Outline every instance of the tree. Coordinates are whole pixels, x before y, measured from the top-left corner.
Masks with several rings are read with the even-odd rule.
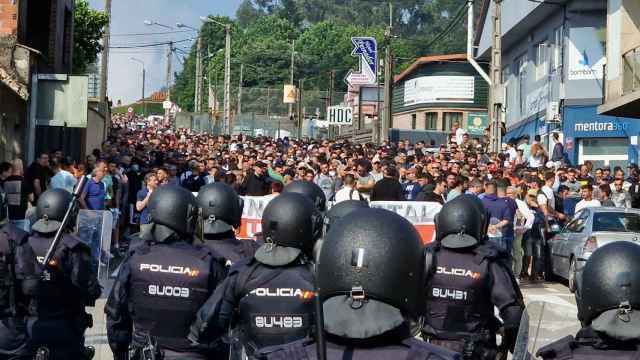
[[[85,73],[88,66],[96,61],[98,55],[103,49],[100,42],[104,34],[104,29],[107,25],[109,21],[107,14],[90,8],[87,0],[77,0],[75,4],[74,17],[74,39],[73,62],[73,73],[77,74],[81,74]]]

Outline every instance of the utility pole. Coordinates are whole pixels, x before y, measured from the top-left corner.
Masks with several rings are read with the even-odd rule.
[[[166,83],[166,100],[170,102],[171,96],[171,80],[172,62],[173,42],[169,42],[168,46],[169,44],[167,55]],[[170,109],[165,109],[164,119],[165,125],[170,125]]]
[[[503,101],[501,70],[501,4],[502,0],[494,0],[494,10],[492,18],[493,22],[491,60],[490,73],[491,83],[489,116],[490,120],[490,143],[491,151],[497,152],[500,150],[501,142],[502,105]]]
[[[330,79],[328,95],[327,103],[327,107],[329,107],[333,105],[334,88],[336,70],[331,70],[330,73]],[[329,137],[331,140],[335,140],[337,131],[339,127],[331,125],[329,125]],[[328,114],[324,115],[327,116]]]
[[[303,111],[303,103],[302,105],[303,97],[303,93],[304,79],[300,79],[298,82],[298,88],[297,95],[298,99],[297,104],[297,123],[298,129],[297,134],[298,139],[302,139]]]
[[[197,38],[196,61],[196,71],[195,84],[194,107],[194,111],[197,113],[202,113],[203,83],[202,44],[202,38],[199,33]]]
[[[239,85],[238,92],[237,111],[237,116],[240,116],[241,112],[242,97],[243,77],[243,64],[240,64],[240,70]]]
[[[108,21],[104,29],[103,42],[102,40],[103,50],[101,56],[101,65],[99,97],[100,102],[104,101],[106,104],[107,98],[108,67],[109,52],[110,34],[111,10],[111,0],[105,0],[105,12],[108,18]],[[104,122],[104,134],[107,135],[111,127],[111,116],[107,116],[110,118]],[[110,107],[106,106],[107,110]],[[109,115],[110,111],[108,111]]]
[[[392,62],[393,62],[391,49],[391,45],[393,25],[393,6],[391,2],[389,4],[389,25],[385,31],[385,59],[384,63],[385,69],[384,92],[384,109],[383,120],[380,132],[380,140],[383,141],[387,140],[389,135],[389,129],[392,125],[392,85],[393,87],[392,78]]]
[[[270,104],[271,98],[270,89],[271,88],[267,87],[267,94],[266,113],[266,118],[268,122],[270,119]],[[278,128],[278,137],[279,135],[280,130]]]
[[[290,85],[294,85],[294,72],[295,52],[295,40],[292,40],[291,51],[291,59],[290,80]],[[288,108],[289,116],[291,116],[293,112],[293,104],[289,103]]]
[[[230,135],[232,131],[231,120],[230,98],[231,60],[231,46],[230,29],[230,25],[226,24],[225,27],[225,63],[224,86],[224,133]]]
[[[145,117],[147,114],[147,104],[145,98],[145,90],[146,74],[146,70],[144,66],[143,65],[142,74],[142,95],[143,109],[143,113]]]

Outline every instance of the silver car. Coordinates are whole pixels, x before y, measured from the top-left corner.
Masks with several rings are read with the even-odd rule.
[[[614,207],[596,207],[584,209],[579,213],[556,235],[548,243],[551,256],[551,265],[553,274],[568,280],[569,288],[574,293],[579,284],[582,270],[587,260],[596,249],[610,242],[619,241],[628,241],[640,243],[640,210]]]

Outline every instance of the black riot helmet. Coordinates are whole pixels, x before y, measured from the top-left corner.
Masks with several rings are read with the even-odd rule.
[[[334,335],[349,338],[367,338],[378,335],[402,325],[407,317],[417,317],[423,309],[425,300],[424,293],[425,268],[421,238],[414,226],[406,219],[391,211],[375,208],[356,210],[333,225],[324,239],[323,249],[316,267],[319,292],[324,305],[325,330]]]
[[[151,223],[164,226],[181,235],[192,235],[194,234],[198,213],[196,201],[192,193],[182,187],[174,185],[165,185],[155,190],[151,196],[148,205]]]
[[[325,234],[329,231],[330,227],[344,217],[355,211],[360,209],[369,208],[368,202],[363,201],[355,200],[345,200],[347,201],[342,201],[332,206],[328,212],[325,215],[324,221],[325,225]]]
[[[308,197],[312,201],[316,207],[320,212],[324,212],[326,209],[326,196],[320,187],[316,184],[312,182],[304,181],[294,181],[283,188],[283,193],[298,193]]]
[[[595,330],[604,332],[619,331],[634,333],[636,339],[640,330],[640,246],[630,242],[617,241],[605,245],[598,249],[591,255],[584,268],[581,283],[578,287],[576,297],[578,308],[578,318],[586,325],[591,325]]]
[[[196,200],[200,210],[200,214],[202,222],[202,229],[204,234],[221,234],[233,230],[233,228],[239,228],[243,210],[244,202],[230,186],[224,183],[216,182],[202,187],[198,193]]]
[[[259,248],[255,255],[256,259],[265,264],[275,266],[285,265],[295,260],[302,253],[310,257],[315,242],[320,237],[322,229],[322,216],[312,203],[307,197],[297,193],[283,193],[269,202],[263,213],[261,222],[265,245]]]
[[[466,194],[457,197],[445,204],[435,218],[436,236],[436,241],[440,241],[443,247],[450,248],[466,248],[484,242],[488,225],[488,217],[487,212],[482,203],[477,197],[473,195]]]
[[[73,195],[69,192],[67,190],[58,188],[45,191],[38,199],[36,206],[36,216],[37,220],[32,227],[34,231],[45,234],[57,231],[61,225],[69,205],[73,199]],[[71,216],[71,220],[75,218],[75,216]]]

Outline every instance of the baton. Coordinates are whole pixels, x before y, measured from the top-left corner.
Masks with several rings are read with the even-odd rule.
[[[322,303],[320,299],[320,289],[316,286],[316,293],[314,299],[314,304],[316,316],[316,336],[317,356],[318,360],[326,360],[326,343],[324,337],[324,323],[323,308]]]
[[[46,267],[52,259],[57,248],[62,238],[63,231],[66,227],[72,214],[77,206],[78,200],[86,183],[88,179],[87,176],[82,176],[79,180],[73,193],[73,197],[71,201],[61,222],[61,226],[57,230],[53,240],[50,245],[44,258],[43,265],[43,272],[46,271]]]

